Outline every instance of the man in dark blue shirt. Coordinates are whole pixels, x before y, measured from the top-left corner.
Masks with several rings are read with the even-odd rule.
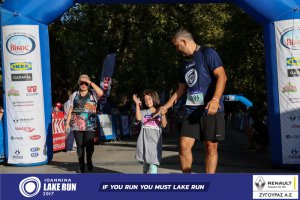
[[[182,96],[186,94],[187,99],[185,105],[185,115],[180,136],[180,153],[181,168],[183,173],[191,173],[192,163],[192,150],[195,140],[201,139],[205,146],[205,167],[206,173],[215,173],[218,160],[218,154],[217,149],[218,145],[218,141],[224,140],[225,136],[224,108],[222,96],[225,88],[227,77],[221,60],[217,52],[213,49],[198,45],[194,40],[191,33],[181,28],[175,35],[172,42],[178,51],[188,58],[182,65],[180,69],[180,78],[178,88],[165,105],[160,108],[161,112],[168,109]]]

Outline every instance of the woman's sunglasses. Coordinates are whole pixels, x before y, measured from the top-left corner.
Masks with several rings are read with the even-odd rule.
[[[83,85],[88,86],[90,85],[86,82],[80,82],[79,85],[82,86]]]

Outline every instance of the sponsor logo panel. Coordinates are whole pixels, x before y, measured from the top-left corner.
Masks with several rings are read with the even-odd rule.
[[[298,29],[292,29],[294,30],[290,30],[282,34],[281,39],[281,44],[285,47],[289,49],[295,50],[299,50],[300,48],[300,30]]]
[[[288,134],[287,136],[286,134],[286,139],[300,139],[300,135],[294,135]]]
[[[10,66],[11,71],[27,71],[32,70],[32,63],[30,62],[18,62],[14,63],[11,63]]]
[[[32,81],[32,73],[25,73],[21,74],[11,74],[11,80],[14,81]]]
[[[284,86],[282,89],[282,93],[287,93],[285,92],[289,93],[292,93],[297,92],[297,87],[296,86],[291,84],[292,83],[288,83],[288,85]]]
[[[34,119],[34,117],[24,118],[15,117],[14,119],[13,117],[13,122],[17,124],[20,123],[28,123],[33,121]]]
[[[23,137],[19,136],[12,136],[9,138],[13,141],[14,140],[23,140]]]
[[[287,69],[287,73],[288,77],[299,77],[300,75],[300,69]]]
[[[23,131],[31,133],[32,132],[36,129],[32,127],[15,127],[15,130],[19,131]]]
[[[6,48],[8,51],[10,53],[14,55],[25,55],[30,53],[33,52],[36,46],[35,41],[31,37],[24,35],[12,35],[6,42]]]
[[[26,107],[33,106],[34,105],[34,101],[13,101],[12,103],[14,107]]]
[[[8,93],[7,91],[8,96],[20,96],[20,91],[15,89],[16,88],[12,87],[8,90]]]
[[[253,199],[298,199],[298,175],[253,175]]]
[[[26,97],[27,96],[36,96],[40,94],[37,92],[37,86],[27,86],[26,90],[27,89]]]
[[[289,103],[300,103],[300,97],[291,97],[287,100],[289,100]]]
[[[22,160],[23,158],[23,156],[20,150],[18,149],[14,151],[13,159],[17,159]]]
[[[293,160],[299,160],[300,158],[299,150],[296,148],[292,148],[292,150],[291,148],[288,156],[288,159]]]
[[[38,140],[42,137],[39,135],[33,135],[28,138],[31,140]]]

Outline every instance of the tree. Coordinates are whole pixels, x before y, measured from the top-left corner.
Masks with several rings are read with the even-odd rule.
[[[177,77],[180,60],[180,56],[176,53],[171,41],[174,32],[181,27],[189,29],[199,43],[214,47],[220,54],[228,75],[226,93],[241,93],[246,96],[260,99],[265,97],[265,85],[263,39],[262,27],[257,24],[236,6],[228,4],[161,4],[139,5],[129,4],[111,5],[95,5],[77,4],[50,26],[51,62],[53,70],[53,88],[59,87],[63,81],[68,88],[74,87],[80,73],[86,73],[93,76],[94,81],[99,81],[103,60],[108,52],[117,52],[117,63],[113,79],[112,96],[115,101],[119,101],[122,97],[127,96],[131,97],[132,93],[139,93],[148,87],[159,91],[169,91],[177,86]]]

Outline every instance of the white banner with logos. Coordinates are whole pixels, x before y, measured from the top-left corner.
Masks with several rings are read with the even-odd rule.
[[[102,115],[97,115],[100,123],[100,132],[102,137],[105,136],[105,137],[110,136],[114,135],[113,134],[113,131],[112,116],[107,114],[100,114]]]
[[[300,164],[300,20],[284,20],[275,22],[276,46],[277,59],[278,81],[279,104],[280,108],[281,140],[282,138],[282,160],[283,164]]]
[[[46,147],[46,135],[44,111],[44,103],[42,77],[40,44],[39,41],[39,27],[36,25],[11,25],[11,26],[2,26],[3,35],[3,46],[2,46],[4,58],[5,80],[5,88],[7,127],[8,149],[8,163],[13,164],[31,164],[43,162],[47,160]]]

